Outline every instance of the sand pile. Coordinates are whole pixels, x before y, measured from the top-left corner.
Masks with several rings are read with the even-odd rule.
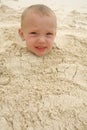
[[[16,11],[6,6],[2,5],[0,8],[0,130],[87,130],[87,14],[85,13],[78,12],[74,10],[70,12],[65,16],[63,18],[63,12],[58,13],[58,9],[54,12],[57,14],[58,20],[58,31],[57,36],[55,41],[56,43],[51,53],[46,56],[42,57],[38,57],[34,55],[27,51],[26,46],[20,39],[18,35],[18,28],[20,24],[20,11]]]

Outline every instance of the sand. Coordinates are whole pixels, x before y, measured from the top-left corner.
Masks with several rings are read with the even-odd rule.
[[[27,51],[26,45],[20,38],[18,34],[18,29],[20,25],[20,16],[24,8],[16,9],[5,4],[1,4],[0,9],[0,130],[87,130],[87,13],[77,10],[72,10],[72,9],[65,13],[63,8],[59,8],[59,6],[57,10],[57,5],[54,3],[56,6],[56,10],[51,2],[51,6],[55,12],[57,16],[58,20],[57,35],[55,41],[55,45],[52,50],[48,55],[42,57],[38,57]],[[19,1],[13,1],[14,3]]]

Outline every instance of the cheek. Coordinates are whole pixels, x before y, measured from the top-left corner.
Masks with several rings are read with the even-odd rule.
[[[30,37],[26,37],[26,39],[25,39],[27,44],[34,44],[35,40],[35,39]]]
[[[52,48],[54,44],[54,38],[50,38],[48,41],[49,45],[48,43],[48,48],[51,49],[52,49]]]
[[[54,41],[54,38],[49,38],[48,41],[49,44],[52,45],[53,45]]]

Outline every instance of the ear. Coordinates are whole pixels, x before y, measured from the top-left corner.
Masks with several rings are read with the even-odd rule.
[[[18,32],[20,36],[23,41],[26,40],[24,38],[24,34],[22,29],[20,28],[18,31]]]

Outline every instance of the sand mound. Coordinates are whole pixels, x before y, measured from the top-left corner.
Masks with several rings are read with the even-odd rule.
[[[19,19],[20,13],[15,11],[3,5],[0,9],[1,18],[0,16],[0,34],[1,32],[0,39],[0,130],[61,130],[87,130],[87,33],[87,14],[82,13],[74,11],[71,12],[63,19],[60,17],[57,37],[55,41],[56,43],[51,53],[46,56],[42,57],[38,57],[34,55],[27,51],[25,43],[22,42],[19,37],[17,31],[19,24]],[[7,17],[3,16],[3,13],[7,13],[9,15]],[[16,24],[13,22],[16,21]],[[57,15],[57,9],[56,12]]]
[[[13,14],[15,10],[5,5],[1,5],[0,8],[0,13],[12,13],[13,11]]]

